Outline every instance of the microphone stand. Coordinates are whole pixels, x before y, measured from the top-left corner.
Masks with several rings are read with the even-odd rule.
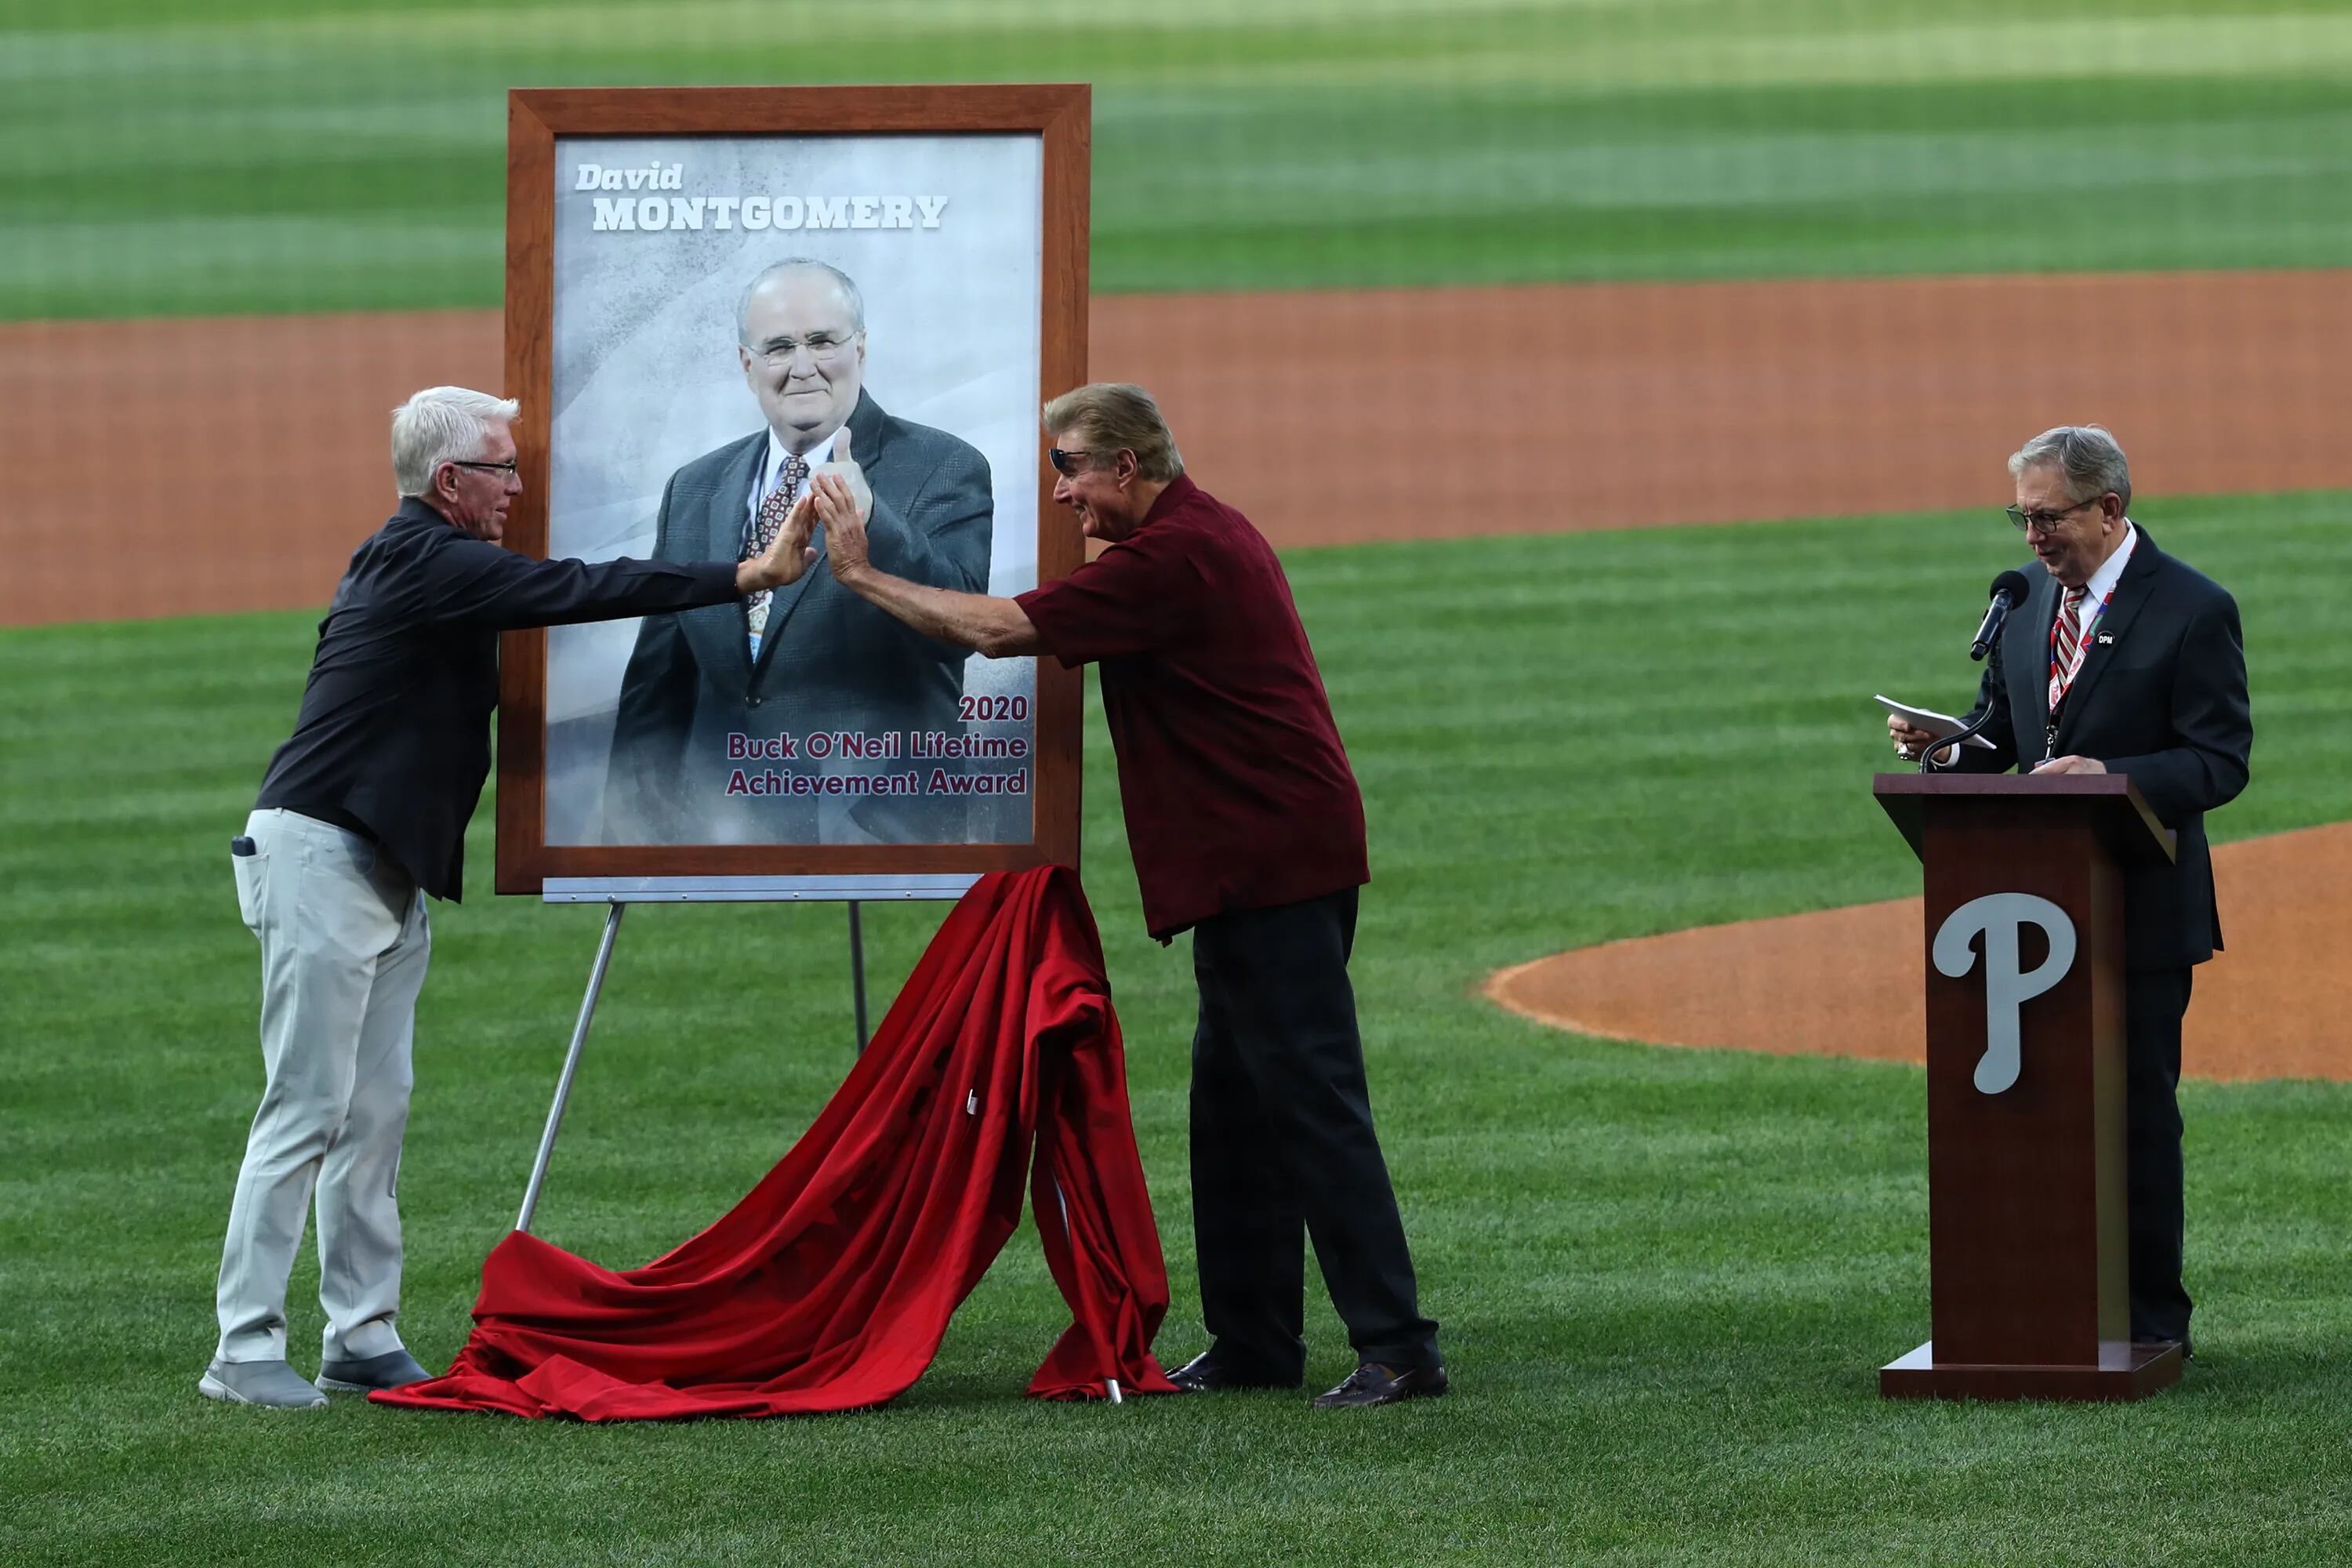
[[[1989,704],[1986,712],[1975,721],[1944,740],[1932,742],[1921,750],[1918,761],[1918,772],[1924,774],[1939,770],[1931,767],[1930,760],[1934,754],[1948,747],[1956,749],[1953,766],[1957,766],[1959,757],[1958,748],[1969,739],[1982,732],[1994,714]]]

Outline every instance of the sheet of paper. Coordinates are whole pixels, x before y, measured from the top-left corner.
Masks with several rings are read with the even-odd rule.
[[[1902,703],[1880,694],[1874,699],[1890,713],[1900,717],[1912,726],[1926,731],[1940,742],[1968,727],[1962,719]],[[1969,737],[1963,744],[1984,749],[1994,749],[1992,742],[1980,735]]]

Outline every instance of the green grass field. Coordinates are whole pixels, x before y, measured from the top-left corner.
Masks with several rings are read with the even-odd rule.
[[[1646,1048],[1545,1032],[1475,998],[1490,968],[1593,940],[1905,893],[1916,869],[1867,794],[1884,751],[1870,691],[1963,701],[1965,632],[2015,540],[1990,513],[1331,550],[1288,562],[1370,803],[1374,863],[1356,967],[1381,1123],[1459,1393],[1442,1404],[1338,1417],[1276,1395],[1060,1408],[1017,1398],[1064,1312],[1025,1229],[960,1316],[930,1374],[890,1409],[845,1418],[608,1429],[339,1407],[286,1417],[199,1400],[221,1225],[258,1079],[255,949],[236,922],[225,850],[300,689],[312,617],[295,615],[0,632],[0,1550],[13,1563],[1356,1562],[2338,1564],[2352,1557],[2352,1289],[2342,1176],[2352,1085],[2189,1087],[2189,1261],[2200,1357],[2182,1387],[2139,1407],[1893,1405],[1875,1398],[1874,1367],[1926,1337],[1927,1239],[1922,1077],[1904,1067]],[[848,1064],[845,945],[839,910],[644,909],[630,919],[540,1221],[550,1238],[616,1265],[664,1249],[740,1194],[807,1122]],[[462,1342],[479,1258],[510,1221],[595,936],[595,911],[487,898],[439,911],[404,1177],[409,1342],[436,1366]],[[2142,505],[2155,536],[2233,588],[2244,608],[2258,732],[2252,789],[2212,822],[2223,840],[2343,818],[2352,757],[2352,642],[2329,632],[2352,562],[2352,495]],[[1129,1037],[1137,1126],[1177,1290],[1162,1352],[1198,1348],[1183,1156],[1187,960],[1142,937],[1098,716],[1089,720],[1087,870]],[[896,987],[939,914],[899,907],[871,915],[877,986]],[[1309,1302],[1314,1376],[1337,1381],[1350,1357],[1319,1292]],[[294,1283],[297,1364],[316,1357],[315,1264]],[[1902,582],[1921,613],[1847,614]],[[1674,617],[1663,652],[1644,640],[1664,602]]]
[[[1084,79],[1097,84],[1093,278],[1102,290],[2079,269],[2339,266],[2352,251],[2352,16],[2338,0],[1565,0],[1546,4],[1408,0],[874,1],[843,7],[802,0],[424,7],[385,0],[0,0],[0,320],[488,304],[501,297],[504,93],[510,85]]]
[[[286,1417],[199,1400],[221,1226],[258,1083],[257,955],[236,920],[225,852],[301,689],[313,615],[0,631],[0,1563],[2342,1563],[2352,1559],[2352,1283],[2343,1184],[2352,1084],[2192,1085],[2185,1092],[2199,1359],[2184,1386],[2137,1408],[1888,1405],[1872,1373],[1927,1333],[1924,1084],[1903,1067],[1646,1048],[1546,1032],[1476,998],[1490,969],[1592,941],[1904,894],[1917,873],[1865,783],[1886,760],[1872,690],[1964,703],[1963,636],[2015,539],[1990,513],[1328,550],[1288,562],[1370,809],[1374,868],[1355,965],[1382,1131],[1458,1396],[1349,1419],[1274,1395],[1059,1408],[1017,1397],[1065,1318],[1031,1234],[1015,1237],[919,1386],[887,1410],[843,1418],[609,1428],[337,1408]],[[1096,85],[1093,283],[1107,290],[2346,265],[2352,253],[2352,10],[2340,0],[925,0],[416,4],[383,0],[0,0],[0,320],[494,305],[501,295],[504,93],[512,85],[1087,79]],[[845,935],[838,909],[646,908],[631,916],[538,1225],[554,1241],[621,1266],[664,1249],[736,1198],[809,1121],[848,1065]],[[595,936],[598,913],[483,895],[439,917],[405,1168],[407,1338],[436,1366],[463,1342],[480,1258],[511,1220]],[[2221,840],[2352,817],[2352,642],[2333,632],[2352,560],[2352,493],[2142,503],[2154,534],[2236,590],[2245,612],[2258,734],[2252,789],[2211,823]],[[1099,715],[1088,719],[1087,868],[1129,1037],[1137,1126],[1176,1289],[1163,1354],[1199,1348],[1183,1149],[1190,965],[1143,937]],[[940,911],[880,907],[866,921],[877,994],[896,988]],[[1316,1292],[1313,1377],[1336,1382],[1352,1358]],[[297,1364],[316,1360],[315,1259],[293,1281]],[[491,812],[471,845],[487,889]]]

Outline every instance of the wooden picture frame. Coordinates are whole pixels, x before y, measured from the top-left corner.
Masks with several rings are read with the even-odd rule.
[[[505,319],[506,394],[522,404],[514,431],[522,485],[506,520],[506,545],[534,557],[549,554],[556,432],[558,184],[563,142],[601,138],[662,139],[686,154],[706,139],[779,139],[780,153],[807,145],[837,152],[847,139],[874,139],[886,157],[902,138],[1034,138],[1038,143],[1037,395],[1047,398],[1086,381],[1090,91],[1084,84],[1006,86],[527,89],[510,92]],[[1078,862],[1082,675],[1049,658],[1035,659],[1029,835],[1024,842],[551,842],[549,829],[550,632],[537,629],[503,635],[498,742],[497,892],[555,894],[550,883],[593,897],[598,887],[706,889],[711,898],[824,896],[857,898],[959,885],[985,871]],[[1035,581],[1066,576],[1086,559],[1076,521],[1050,501],[1053,484],[1033,405],[1026,410],[1036,469]],[[1006,486],[997,483],[995,507],[1004,509]],[[598,206],[599,223],[622,206]]]

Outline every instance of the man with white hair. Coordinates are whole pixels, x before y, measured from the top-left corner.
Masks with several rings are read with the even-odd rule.
[[[217,1283],[218,1347],[199,1390],[215,1400],[281,1407],[322,1406],[325,1389],[362,1392],[425,1377],[394,1331],[402,1256],[395,1183],[410,1094],[413,1018],[430,950],[425,896],[460,897],[464,832],[489,768],[488,720],[498,698],[498,634],[503,630],[650,615],[723,603],[797,582],[810,552],[787,542],[740,563],[541,561],[498,548],[508,507],[521,489],[510,426],[518,404],[459,387],[421,390],[393,414],[392,443],[399,510],[353,553],[323,622],[294,732],[274,755],[245,830],[231,844],[239,913],[262,947],[264,1089],[236,1187]],[[314,1387],[288,1363],[285,1292],[315,1187],[325,1328],[322,1368]]]
[[[2133,488],[2124,450],[2105,428],[2090,425],[2057,426],[2033,437],[2008,460],[2016,499],[2006,513],[2036,557],[2024,569],[2031,594],[1995,642],[1969,721],[1983,720],[1990,750],[1945,746],[1930,764],[1967,772],[2126,774],[2177,842],[2174,860],[2126,868],[2126,1124],[2129,1326],[2134,1342],[2179,1344],[2189,1355],[2191,1300],[2183,1285],[2184,1207],[2182,1124],[2176,1094],[2194,967],[2223,947],[2202,816],[2231,800],[2247,785],[2252,732],[2240,613],[2229,592],[2168,553],[2128,515]],[[1934,738],[1895,715],[1888,724],[1897,756],[1913,760]]]

